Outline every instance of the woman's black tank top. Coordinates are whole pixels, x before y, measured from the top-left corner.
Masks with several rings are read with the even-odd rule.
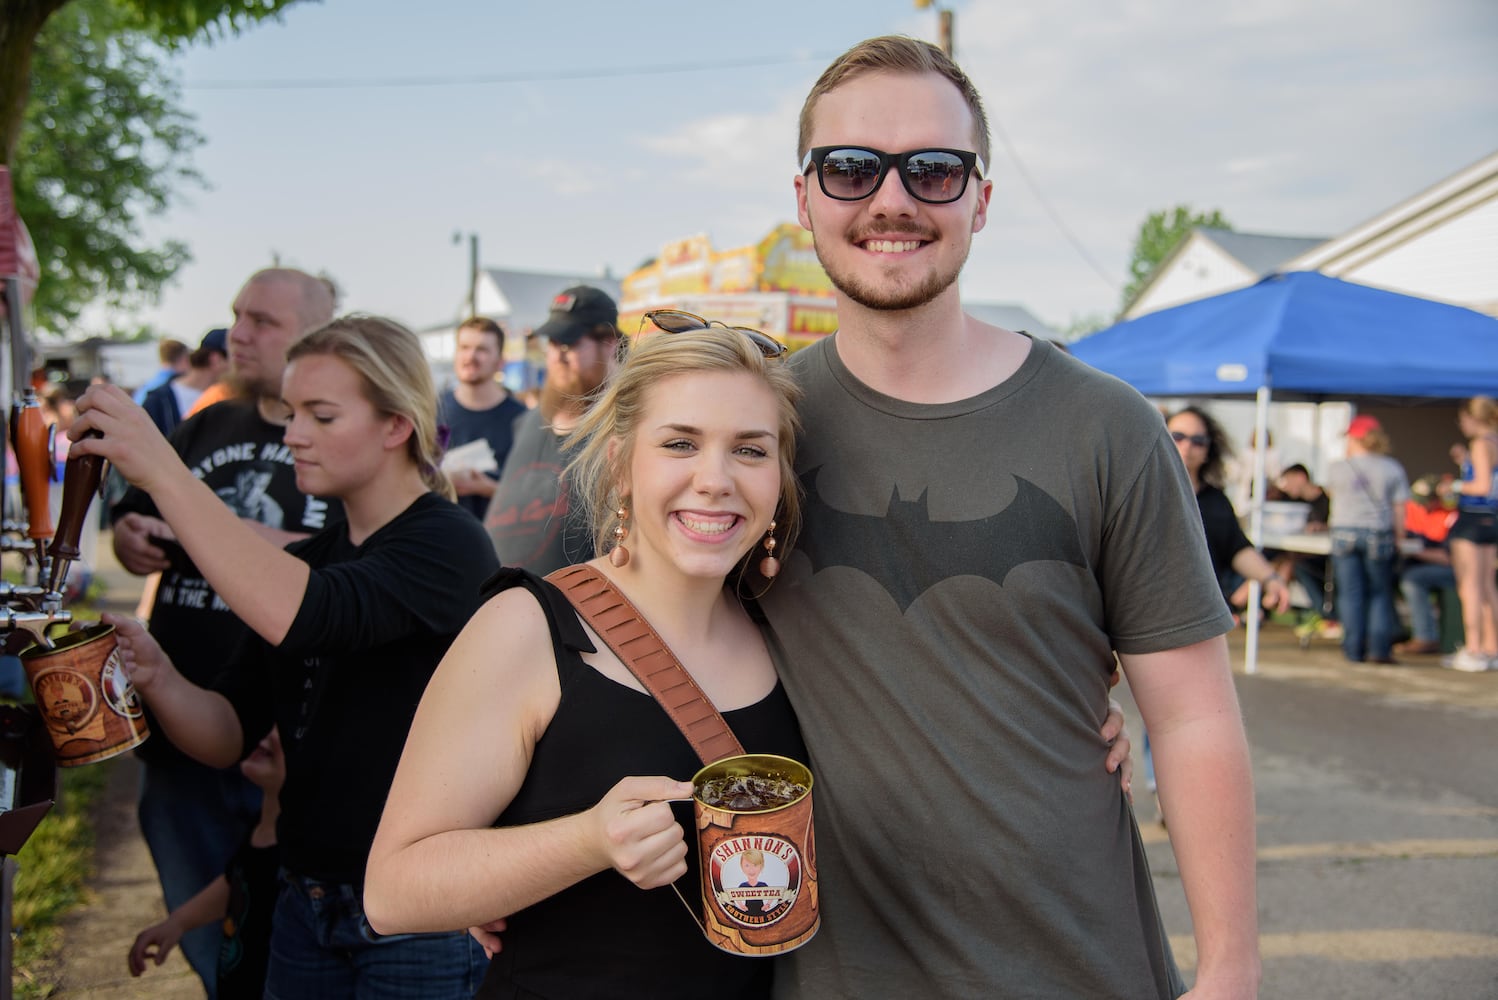
[[[477,998],[583,997],[656,998],[767,998],[772,959],[733,956],[711,946],[670,886],[644,892],[610,869],[509,917],[502,943]],[[578,654],[595,650],[567,598],[553,586],[522,570],[505,569],[488,584],[490,594],[522,585],[539,599],[551,622],[562,695],[557,712],[537,745],[524,784],[495,825],[522,825],[588,810],[624,776],[660,774],[687,781],[702,766],[687,741],[652,696],[623,686],[585,664]],[[747,752],[780,754],[806,762],[807,752],[783,688],[779,684],[759,703],[722,714]],[[673,806],[686,833],[688,872],[676,886],[700,917],[701,895],[691,803]]]

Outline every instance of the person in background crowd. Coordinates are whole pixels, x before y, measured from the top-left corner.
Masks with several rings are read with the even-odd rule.
[[[163,434],[169,436],[205,390],[219,381],[228,372],[227,328],[218,328],[207,332],[198,348],[188,356],[188,370],[148,393],[140,403]]]
[[[344,316],[301,337],[286,353],[281,395],[289,415],[283,446],[294,457],[298,489],[342,500],[347,517],[282,550],[238,518],[179,460],[142,412],[118,392],[97,388],[83,397],[77,427],[101,431],[74,447],[113,460],[126,478],[151,495],[187,553],[228,607],[253,631],[209,688],[187,680],[137,620],[113,615],[124,666],[171,741],[212,767],[226,767],[248,755],[274,725],[281,733],[287,767],[277,831],[284,870],[273,922],[265,995],[285,1000],[340,998],[468,1000],[488,965],[482,949],[467,933],[382,937],[371,934],[362,912],[362,884],[370,844],[416,707],[438,662],[479,603],[479,586],[499,568],[480,525],[452,502],[452,488],[437,466],[436,395],[418,338],[403,327],[377,316]]]
[[[1360,414],[1352,419],[1346,435],[1347,458],[1330,467],[1325,488],[1332,498],[1330,517],[1331,549],[1338,612],[1343,629],[1342,650],[1347,661],[1394,664],[1393,647],[1397,621],[1393,598],[1395,559],[1405,538],[1404,505],[1408,495],[1408,481],[1402,465],[1388,455],[1389,439],[1375,417]]]
[[[497,378],[504,365],[504,331],[495,321],[482,317],[472,317],[458,326],[453,370],[458,384],[440,394],[438,422],[449,429],[448,452],[479,441],[486,442],[490,453],[483,469],[471,464],[457,465],[444,461],[444,469],[452,480],[460,505],[482,521],[513,442],[515,421],[525,413],[525,407],[511,396]]]
[[[1236,511],[1246,515],[1251,508],[1256,459],[1258,448],[1257,429],[1251,432],[1247,447],[1241,458],[1233,458],[1231,445],[1227,445],[1224,476],[1230,474],[1230,484],[1225,487]],[[1276,483],[1282,472],[1282,458],[1274,443],[1272,433],[1266,431],[1267,446],[1264,450],[1265,486]]]
[[[623,341],[617,326],[617,305],[607,293],[590,286],[573,286],[555,296],[548,320],[534,332],[546,341],[546,377],[541,388],[541,403],[516,421],[514,442],[483,521],[502,565],[522,567],[540,575],[592,558],[592,539],[586,526],[569,517],[573,506],[561,475],[565,463],[560,443],[582,418],[617,365]]]
[[[234,385],[231,380],[221,379],[203,391],[189,408],[187,416],[192,416],[223,400],[233,398],[236,394]]]
[[[134,392],[133,399],[137,404],[141,404],[148,393],[187,371],[189,363],[190,347],[179,340],[167,338],[160,341],[158,348],[158,355],[161,367]]]
[[[1274,568],[1243,533],[1233,509],[1219,485],[1230,446],[1222,427],[1204,409],[1189,405],[1171,415],[1166,425],[1185,468],[1195,495],[1210,559],[1222,593],[1231,608],[1246,608],[1249,581],[1258,581],[1261,585],[1263,606],[1279,613],[1288,611],[1290,603],[1289,588]]]
[[[1441,652],[1440,629],[1430,601],[1441,591],[1456,586],[1447,540],[1458,513],[1440,490],[1438,476],[1426,476],[1412,483],[1410,499],[1406,502],[1406,534],[1420,539],[1423,548],[1407,557],[1400,573],[1399,584],[1409,612],[1411,638],[1395,646],[1398,655],[1427,655]]]
[[[1461,479],[1458,494],[1458,516],[1449,536],[1451,558],[1463,611],[1464,646],[1442,664],[1462,671],[1475,672],[1498,668],[1498,585],[1494,579],[1498,566],[1498,403],[1486,396],[1474,396],[1463,404],[1458,416],[1459,427],[1468,440],[1460,458]]]
[[[1327,589],[1329,559],[1324,556],[1295,552],[1266,552],[1265,556],[1271,560],[1282,579],[1288,584],[1292,579],[1299,581],[1310,602],[1310,609],[1325,621],[1336,621],[1333,606],[1334,592]],[[1308,534],[1325,534],[1328,530],[1331,500],[1322,487],[1313,482],[1304,464],[1295,463],[1286,468],[1274,484],[1281,500],[1305,503],[1309,507],[1303,531]]]
[[[254,273],[233,300],[234,321],[227,336],[231,380],[242,392],[237,398],[185,420],[169,438],[177,458],[196,473],[224,507],[279,545],[323,529],[343,516],[339,501],[304,494],[298,487],[293,453],[283,444],[285,413],[280,390],[288,345],[305,332],[332,319],[336,297],[327,282],[298,270],[270,269]],[[158,872],[168,912],[176,909],[222,873],[230,856],[260,815],[261,793],[235,766],[208,767],[181,752],[160,726],[152,724],[153,736],[136,751],[142,765],[138,817]],[[123,568],[138,575],[162,574],[149,612],[150,632],[182,674],[198,686],[211,683],[249,632],[181,547],[150,494],[133,487],[113,507],[113,549]],[[199,928],[183,936],[182,953],[202,980],[209,1000],[214,1000],[219,938],[214,928]]]
[[[1195,996],[1249,999],[1259,984],[1252,776],[1224,638],[1233,621],[1216,587],[1188,481],[1159,416],[1138,393],[1035,338],[982,323],[962,312],[957,279],[990,205],[989,140],[981,99],[967,75],[934,45],[892,36],[861,43],[833,62],[801,109],[795,189],[798,215],[838,293],[838,330],[790,358],[804,391],[796,467],[806,495],[802,538],[761,603],[770,624],[772,651],[817,769],[817,851],[824,919],[816,938],[777,961],[776,996],[790,998],[890,996],[1176,997],[1185,991],[1162,927],[1140,835],[1123,792],[1101,767],[1096,735],[1117,661],[1155,738],[1161,793],[1197,938]]]

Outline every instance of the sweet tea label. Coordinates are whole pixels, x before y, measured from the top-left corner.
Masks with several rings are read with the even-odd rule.
[[[802,858],[792,841],[776,835],[757,833],[723,840],[711,850],[708,873],[714,898],[722,917],[744,928],[764,927],[775,923],[787,915],[797,900],[802,884]]]

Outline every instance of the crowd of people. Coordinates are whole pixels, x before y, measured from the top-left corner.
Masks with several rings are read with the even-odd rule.
[[[963,314],[956,282],[993,197],[987,117],[972,81],[934,45],[889,36],[860,43],[828,66],[801,108],[794,203],[839,294],[839,331],[792,356],[765,334],[666,309],[643,331],[621,330],[612,298],[587,285],[560,290],[542,327],[547,369],[538,405],[527,409],[497,381],[507,331],[479,316],[458,327],[454,386],[439,394],[414,334],[385,318],[341,314],[326,280],[284,267],[254,273],[233,300],[233,325],[212,331],[137,402],[114,386],[93,386],[76,401],[72,449],[106,457],[130,486],[111,507],[113,548],[127,570],[160,577],[145,617],[110,616],[155,735],[143,746],[139,816],[171,916],[139,936],[128,960],[137,975],[179,946],[212,997],[829,996],[1256,997],[1259,979],[1252,774],[1224,638],[1257,585],[1266,611],[1286,611],[1293,580],[1318,580],[1309,561],[1252,547],[1222,489],[1227,438],[1204,407],[1161,416],[1139,394],[1043,341]],[[820,931],[774,960],[713,949],[672,891],[695,898],[691,744],[546,575],[582,563],[632,601],[747,749],[806,760],[816,776]],[[1376,420],[1359,416],[1321,488],[1297,465],[1279,473],[1284,494],[1309,504],[1330,535],[1333,589],[1348,658],[1384,662],[1395,654],[1394,553],[1418,520],[1405,512],[1409,486]],[[1498,523],[1498,406],[1476,399],[1463,408],[1464,458],[1446,568],[1461,597],[1471,663],[1498,657],[1494,562]],[[1109,692],[1122,670],[1146,728],[1195,934],[1195,977],[1189,990],[1171,951],[1130,800],[1129,744]],[[1435,642],[1415,616],[1412,644]]]
[[[1233,608],[1243,608],[1251,579],[1262,583],[1265,607],[1284,613],[1291,597],[1283,585],[1299,583],[1307,635],[1314,626],[1339,639],[1348,661],[1393,665],[1401,658],[1445,653],[1441,665],[1470,673],[1498,669],[1498,571],[1493,563],[1498,549],[1498,401],[1479,395],[1462,402],[1456,420],[1463,439],[1450,448],[1456,472],[1423,475],[1411,483],[1403,465],[1391,456],[1391,438],[1376,417],[1359,413],[1348,422],[1344,458],[1329,465],[1325,483],[1315,483],[1304,464],[1292,464],[1268,478],[1265,500],[1303,507],[1302,533],[1326,535],[1329,555],[1271,549],[1259,554],[1242,530],[1252,500],[1231,504],[1219,489],[1233,449],[1221,425],[1202,407],[1190,406],[1166,418],[1196,491],[1220,585]],[[1460,631],[1465,643],[1451,651],[1442,635]],[[1273,575],[1262,574],[1265,558],[1273,565]]]
[[[1321,485],[1264,439],[1275,499],[1306,505],[1306,531],[1327,533],[1329,557],[1255,548],[1242,529],[1228,435],[1205,406],[1160,414],[1136,393],[1041,340],[963,314],[956,282],[994,193],[982,97],[952,60],[927,43],[889,36],[860,43],[829,66],[807,96],[799,121],[796,210],[840,296],[838,332],[792,356],[770,336],[675,310],[655,310],[641,331],[620,330],[616,302],[588,285],[560,290],[542,327],[547,372],[532,408],[500,382],[507,331],[481,316],[457,327],[453,386],[438,392],[414,334],[386,318],[339,313],[328,281],[287,267],[255,272],[232,300],[233,325],[162,347],[162,370],[133,398],[110,384],[49,401],[78,454],[104,455],[128,486],[110,505],[113,550],[126,570],[156,579],[140,617],[108,615],[155,734],[143,747],[138,815],[170,915],[139,934],[127,962],[137,976],[179,946],[211,998],[623,996],[987,996],[1256,997],[1258,984],[1252,777],[1224,639],[1241,615],[1289,612],[1296,583],[1314,613],[1338,622],[1347,659],[1385,664],[1442,650],[1439,595],[1456,591],[1467,643],[1444,661],[1467,672],[1498,667],[1498,403],[1480,396],[1462,405],[1456,473],[1410,483],[1377,419],[1359,414]],[[691,743],[547,574],[581,564],[628,598],[746,749],[808,761],[816,775],[821,931],[774,960],[714,949],[676,897],[695,898]],[[1122,671],[1147,730],[1146,757],[1194,920],[1196,976],[1189,990],[1171,952],[1132,808],[1129,742],[1109,690]]]

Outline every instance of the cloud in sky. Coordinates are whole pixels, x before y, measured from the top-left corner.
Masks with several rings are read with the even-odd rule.
[[[389,313],[417,327],[451,318],[466,292],[466,249],[452,246],[452,231],[478,232],[486,266],[625,273],[671,240],[706,231],[720,248],[745,244],[793,217],[795,119],[808,87],[830,58],[861,38],[888,32],[934,36],[935,17],[903,0],[871,0],[854,8],[777,0],[733,6],[678,2],[644,6],[589,0],[520,5],[434,0],[418,7],[394,0],[330,0],[289,8],[283,20],[182,58],[186,100],[209,140],[196,162],[214,186],[150,227],[153,235],[188,239],[197,258],[148,318],[184,338],[222,321],[237,285],[276,251],[285,262],[329,270],[347,289],[346,307]],[[1486,0],[1320,0],[1313,4],[1276,0],[1229,7],[1186,0],[955,2],[958,58],[978,83],[995,124],[994,205],[962,280],[967,298],[1021,303],[1052,324],[1116,309],[1133,237],[1146,213],[1180,203],[1222,211],[1240,230],[1332,237],[1498,149],[1498,5]],[[320,89],[222,89],[214,81],[508,76],[511,82]]]

